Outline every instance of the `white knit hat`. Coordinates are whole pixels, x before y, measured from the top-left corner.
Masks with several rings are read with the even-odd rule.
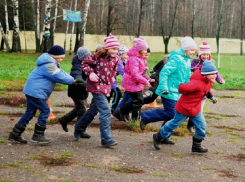
[[[128,52],[128,48],[124,45],[121,45],[119,48],[118,54],[121,55]]]
[[[181,39],[181,47],[184,51],[194,49],[198,48],[197,47],[196,43],[191,37],[187,36]]]
[[[202,45],[200,45],[199,50],[199,59],[201,59],[200,56],[202,54],[209,54],[209,59],[208,60],[212,59],[211,58],[211,51],[210,47],[207,42],[208,41],[203,41]]]

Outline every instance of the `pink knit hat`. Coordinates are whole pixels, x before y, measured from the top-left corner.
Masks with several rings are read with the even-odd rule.
[[[135,38],[134,41],[134,45],[138,51],[144,50],[148,48],[148,45],[146,41],[143,37],[138,37],[140,38]]]
[[[199,59],[201,59],[201,54],[209,54],[209,59],[208,60],[212,59],[211,58],[211,50],[209,45],[208,45],[207,41],[203,41],[202,45],[200,45],[199,50]]]
[[[105,46],[104,44],[104,49],[119,48],[120,45],[118,40],[116,36],[115,38],[110,32],[109,36],[104,38]]]

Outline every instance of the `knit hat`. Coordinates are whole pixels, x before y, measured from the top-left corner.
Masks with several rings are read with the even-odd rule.
[[[97,52],[100,48],[104,47],[102,45],[98,44],[97,43],[96,48],[95,52]]]
[[[213,62],[211,61],[206,60],[206,61],[203,62],[203,65],[201,69],[201,75],[204,75],[202,76],[207,75],[216,74],[218,72]]]
[[[121,55],[128,52],[128,48],[124,45],[121,45],[119,48],[118,54]]]
[[[81,62],[82,61],[86,58],[90,56],[91,54],[90,50],[85,47],[80,47],[79,49],[78,47],[77,54],[78,58]]]
[[[51,47],[48,52],[49,55],[55,58],[64,58],[65,56],[65,51],[62,47],[58,45],[55,45]]]
[[[209,54],[209,59],[208,60],[212,59],[211,58],[211,51],[210,47],[207,42],[208,41],[203,41],[202,45],[200,45],[199,50],[199,59],[201,59],[200,56],[202,54]]]
[[[104,49],[119,48],[120,44],[117,38],[118,37],[114,37],[110,32],[109,36],[104,38],[105,46],[104,44]]]
[[[133,42],[134,42],[134,45],[138,51],[144,50],[148,48],[148,45],[146,41],[143,37],[137,37],[139,38],[135,38]]]
[[[185,36],[185,37],[181,39],[181,47],[184,51],[194,49],[198,48],[197,47],[196,42],[190,37],[189,36]]]

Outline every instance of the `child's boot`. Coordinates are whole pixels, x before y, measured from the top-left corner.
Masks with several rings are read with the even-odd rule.
[[[163,139],[160,134],[160,130],[158,133],[153,134],[153,141],[155,149],[160,150],[161,146],[161,140]]]
[[[68,132],[67,124],[73,120],[77,115],[77,113],[75,109],[74,109],[65,115],[59,118],[58,120],[62,127],[65,132]]]
[[[204,153],[208,152],[208,149],[203,148],[201,147],[201,143],[203,139],[195,138],[193,135],[193,139],[192,152],[195,153]]]
[[[46,129],[46,127],[40,126],[36,124],[35,127],[33,136],[31,142],[36,143],[46,144],[50,143],[50,139],[46,138],[45,139],[44,132]]]
[[[11,133],[10,134],[8,139],[10,140],[17,141],[17,142],[26,144],[27,143],[27,139],[26,141],[25,139],[21,137],[21,135],[24,131],[25,129],[26,128],[18,124],[16,124],[13,129]]]

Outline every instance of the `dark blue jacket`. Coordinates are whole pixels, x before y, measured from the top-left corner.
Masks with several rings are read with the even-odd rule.
[[[79,60],[77,55],[76,54],[73,58],[72,62],[72,66],[70,74],[74,79],[79,78],[83,79],[84,81],[85,84],[86,82],[87,77],[83,71],[82,72],[81,65],[82,61]],[[84,87],[79,85],[75,85],[73,84],[68,86],[68,96],[77,99],[81,99],[83,100],[87,98],[88,96],[88,92],[86,91],[86,87]]]

